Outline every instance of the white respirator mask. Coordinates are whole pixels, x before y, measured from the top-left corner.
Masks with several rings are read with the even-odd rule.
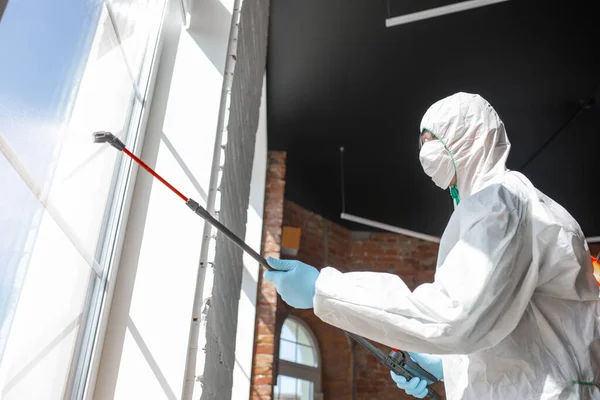
[[[444,190],[448,188],[456,173],[452,156],[441,140],[432,140],[424,143],[419,154],[420,161],[425,173],[430,177],[437,186]]]

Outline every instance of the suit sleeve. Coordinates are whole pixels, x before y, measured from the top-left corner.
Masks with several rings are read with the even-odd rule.
[[[459,238],[436,271],[434,282],[421,285],[412,292],[399,276],[385,273],[361,272],[342,273],[331,267],[323,269],[317,281],[314,302],[315,314],[325,322],[384,344],[404,350],[434,354],[466,354],[494,346],[514,330],[529,303],[538,281],[538,270],[532,267],[530,224],[525,213],[526,205],[502,186],[496,185],[487,188],[463,202],[458,218],[452,219],[459,224]]]

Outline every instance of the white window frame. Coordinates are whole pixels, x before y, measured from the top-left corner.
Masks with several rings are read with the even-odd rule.
[[[115,169],[117,171],[112,201],[118,204],[121,195],[120,209],[113,209],[104,223],[116,223],[116,232],[113,243],[109,243],[107,266],[107,278],[91,287],[86,303],[93,299],[98,300],[97,291],[105,291],[104,296],[95,304],[88,305],[84,312],[84,321],[86,326],[78,338],[76,351],[71,368],[66,395],[71,399],[93,399],[101,358],[104,341],[106,335],[114,291],[129,218],[129,214],[132,206],[136,179],[139,173],[147,173],[142,170],[129,158],[123,158]],[[147,88],[147,94],[142,109],[138,103],[131,114],[138,110],[140,119],[134,132],[129,133],[134,135],[134,143],[128,146],[133,153],[139,156],[143,146],[153,98],[166,33],[164,28],[166,15],[170,0],[166,0],[160,20],[156,44],[152,57],[147,61],[151,63]],[[86,358],[82,353],[84,345],[90,346],[91,355]],[[109,239],[110,231],[105,231],[101,241],[105,242]],[[183,8],[181,13],[185,15]]]
[[[323,398],[321,383],[321,362],[320,351],[317,339],[311,328],[301,319],[292,315],[288,315],[281,326],[279,334],[279,342],[281,342],[281,331],[286,320],[292,320],[303,328],[308,335],[315,353],[315,358],[317,362],[317,367],[313,367],[285,360],[279,358],[279,354],[277,354],[278,364],[277,376],[282,375],[304,380],[309,381],[313,383],[313,400],[322,400]]]

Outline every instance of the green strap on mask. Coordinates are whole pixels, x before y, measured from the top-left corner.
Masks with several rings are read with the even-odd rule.
[[[600,384],[592,382],[586,381],[582,381],[574,380],[573,379],[572,384],[579,385],[590,386],[594,386],[600,389]]]
[[[460,202],[459,193],[458,189],[456,185],[452,185],[451,187],[450,185],[450,193],[452,198],[455,202],[455,203],[457,206]]]

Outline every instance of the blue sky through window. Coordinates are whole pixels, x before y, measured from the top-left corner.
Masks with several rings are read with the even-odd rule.
[[[51,178],[53,158],[60,143],[61,124],[68,120],[70,101],[76,93],[83,67],[86,61],[102,8],[102,2],[97,0],[9,0],[0,24],[0,130],[36,179],[42,184]],[[18,292],[27,262],[27,255],[24,248],[33,223],[41,210],[41,206],[29,191],[4,157],[0,154],[0,318],[1,336],[5,336],[11,319],[11,310],[18,298]],[[0,340],[0,360],[5,343]]]
[[[7,99],[16,106],[24,107],[43,116],[60,116],[62,112],[61,107],[62,97],[70,93],[74,85],[74,75],[85,57],[91,34],[95,32],[102,3],[96,0],[54,0],[50,2],[43,0],[10,0],[0,25],[0,52],[2,60],[0,64],[0,86],[2,90],[2,106]]]

